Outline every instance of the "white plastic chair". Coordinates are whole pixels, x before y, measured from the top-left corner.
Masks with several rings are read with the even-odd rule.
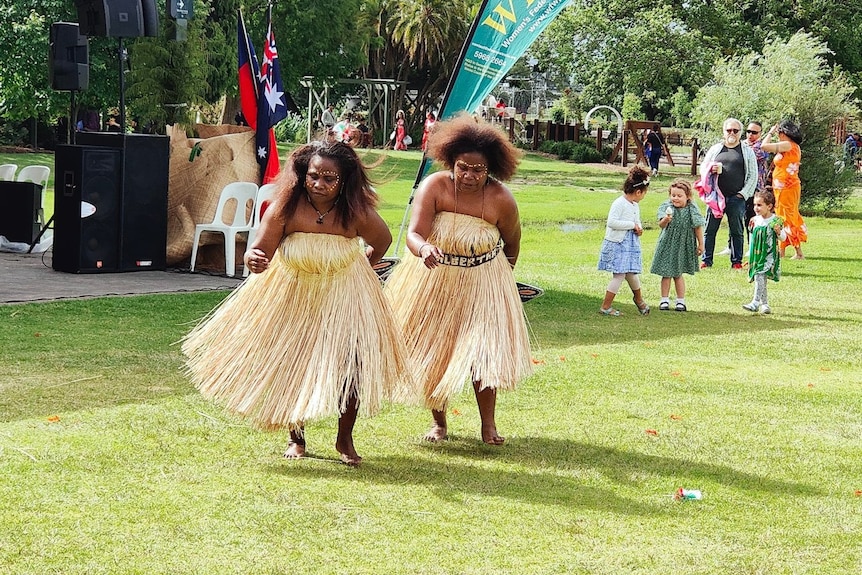
[[[261,222],[264,213],[273,199],[277,186],[271,183],[262,185],[258,191],[256,197],[252,227],[248,234],[248,239],[247,246],[251,246]],[[243,276],[247,277],[250,272],[244,262]]]
[[[15,181],[15,174],[17,170],[17,164],[2,164],[0,167],[0,181]]]
[[[221,192],[215,215],[212,222],[196,225],[193,248],[191,259],[191,271],[194,271],[200,237],[203,232],[217,232],[223,234],[225,241],[225,261],[226,275],[232,278],[235,274],[236,233],[250,233],[255,207],[255,199],[258,189],[258,185],[251,182],[233,182],[225,186]],[[224,218],[225,207],[229,202],[234,202],[236,207],[233,219],[230,223],[225,223]]]
[[[48,179],[50,174],[50,167],[41,165],[24,166],[18,173],[16,180],[20,182],[32,182],[36,184],[41,185],[42,189],[40,206],[38,210],[38,221],[41,227],[45,225],[44,208]]]

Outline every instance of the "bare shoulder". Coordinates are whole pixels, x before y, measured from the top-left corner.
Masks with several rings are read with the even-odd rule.
[[[510,189],[501,181],[489,179],[486,189],[486,193],[489,199],[493,200],[497,204],[511,209],[517,207],[516,201],[514,196]]]

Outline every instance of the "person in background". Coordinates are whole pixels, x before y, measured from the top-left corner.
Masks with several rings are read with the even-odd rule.
[[[771,128],[764,139],[761,149],[775,154],[772,185],[775,196],[775,213],[784,223],[787,238],[782,239],[779,247],[780,255],[784,258],[786,249],[789,245],[796,251],[792,259],[803,259],[802,243],[807,241],[807,228],[799,210],[801,199],[801,181],[799,175],[801,160],[801,150],[802,134],[798,127],[792,122],[785,120]],[[779,134],[777,143],[770,141],[775,133]]]
[[[330,102],[321,114],[320,120],[326,135],[329,136],[331,133],[333,128],[337,121],[336,116],[334,110],[334,104]]]
[[[122,132],[122,127],[118,122],[116,116],[110,116],[105,129],[109,132]]]
[[[756,187],[756,191],[763,191],[766,187],[766,181],[769,164],[768,160],[769,154],[761,149],[761,144],[762,124],[757,121],[751,121],[746,130],[746,137],[743,141],[743,145],[749,146],[754,153],[757,161],[758,178]],[[753,207],[753,196],[747,199],[745,205],[744,225],[747,239],[750,235],[748,223],[755,214]],[[727,247],[716,255],[726,256],[731,254],[731,239],[728,237]]]
[[[648,159],[652,176],[657,176],[659,172],[659,163],[663,153],[664,140],[660,130],[660,125],[656,124],[653,130],[648,130],[647,135],[647,142],[649,145],[649,152]]]
[[[754,196],[754,209],[756,214],[749,224],[752,229],[749,258],[749,281],[755,284],[753,298],[751,302],[742,306],[746,310],[757,313],[770,314],[772,309],[768,306],[767,286],[767,278],[777,282],[780,277],[780,263],[779,242],[786,238],[786,233],[781,220],[774,212],[775,198],[771,191],[757,191]]]
[[[337,414],[338,430],[335,446],[342,462],[353,467],[362,461],[354,446],[353,429],[358,415],[374,415],[384,400],[403,401],[419,400],[401,336],[372,265],[381,259],[392,241],[389,228],[374,208],[378,200],[362,162],[350,146],[337,142],[316,141],[294,150],[277,182],[279,187],[272,207],[266,210],[257,236],[243,257],[252,275],[185,337],[182,346],[191,380],[205,397],[225,403],[229,410],[251,419],[263,429],[289,428],[290,440],[285,456],[291,460],[306,455],[306,422]]]
[[[758,179],[757,160],[751,147],[741,145],[742,123],[734,118],[729,118],[724,121],[722,129],[723,139],[709,148],[700,166],[701,177],[716,173],[719,192],[724,198],[724,211],[718,216],[711,210],[707,210],[704,252],[701,265],[701,269],[712,267],[716,236],[724,215],[727,216],[731,240],[731,269],[742,269],[743,246],[745,223],[745,202],[755,191]]]
[[[406,122],[404,110],[398,110],[396,113],[395,139],[394,150],[407,150],[407,146],[405,142],[406,132]]]
[[[639,202],[645,197],[650,183],[649,174],[644,168],[636,165],[631,168],[623,185],[623,194],[612,203],[607,220],[606,231],[602,244],[598,266],[599,270],[610,271],[613,275],[607,287],[599,313],[608,316],[621,316],[621,311],[611,307],[624,279],[633,292],[633,301],[641,315],[649,315],[650,309],[642,295],[639,275],[642,271],[642,258],[640,238],[643,232],[640,215]]]
[[[519,257],[521,230],[517,204],[511,192],[503,183],[515,174],[520,154],[501,129],[465,114],[448,121],[438,122],[428,144],[428,155],[446,168],[424,178],[415,197],[406,243],[409,253],[395,268],[384,289],[393,306],[415,366],[423,371],[418,376],[424,387],[426,406],[432,410],[433,425],[424,438],[430,442],[443,441],[448,435],[446,407],[470,380],[479,409],[482,442],[493,446],[505,443],[495,423],[497,391],[514,389],[516,383],[533,372],[527,327],[513,271]]]
[[[422,141],[421,148],[424,153],[427,148],[428,137],[433,129],[437,119],[436,115],[433,111],[429,111],[426,117],[424,125]]]
[[[692,189],[690,183],[683,179],[676,179],[669,187],[669,199],[662,203],[658,210],[658,223],[661,231],[656,247],[651,269],[651,273],[661,276],[661,296],[659,311],[670,311],[670,302],[669,298],[671,278],[676,292],[675,310],[681,312],[687,311],[685,300],[686,286],[683,274],[695,274],[698,269],[698,259],[704,249],[703,228],[705,221],[699,210],[692,200]]]

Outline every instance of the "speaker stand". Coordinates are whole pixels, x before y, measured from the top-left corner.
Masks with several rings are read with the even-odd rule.
[[[41,229],[39,233],[30,245],[27,253],[30,254],[41,239],[44,234],[52,225],[54,221],[54,216],[53,214]]]
[[[118,39],[119,80],[119,94],[120,98],[119,103],[119,121],[121,129],[121,133],[126,134],[125,94],[125,63],[127,58],[127,54],[123,44],[123,38],[121,35]]]

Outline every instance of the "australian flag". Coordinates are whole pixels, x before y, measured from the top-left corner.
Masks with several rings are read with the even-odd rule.
[[[285,94],[282,83],[276,45],[271,22],[271,5],[267,13],[267,31],[259,73],[256,133],[256,154],[263,173],[263,183],[267,183],[274,179],[278,174],[280,167],[273,126],[287,116]]]

